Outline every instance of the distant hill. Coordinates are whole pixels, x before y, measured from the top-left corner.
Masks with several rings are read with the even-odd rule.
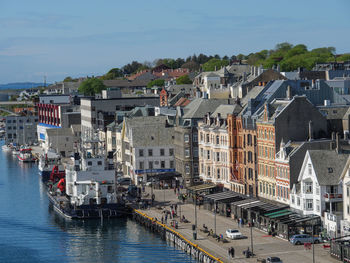
[[[18,89],[24,89],[35,88],[40,86],[44,86],[44,83],[26,82],[22,82],[20,83],[16,83],[0,84],[0,90]],[[46,83],[46,87],[47,86],[50,84]]]

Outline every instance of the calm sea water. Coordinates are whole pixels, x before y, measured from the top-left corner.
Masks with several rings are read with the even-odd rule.
[[[47,197],[39,178],[37,166],[33,164],[21,164],[13,156],[0,150],[0,262],[85,262],[195,262],[190,257],[174,247],[169,246],[162,240],[134,222],[127,219],[108,221],[102,223],[98,220],[78,221],[68,221],[58,215],[50,209]]]

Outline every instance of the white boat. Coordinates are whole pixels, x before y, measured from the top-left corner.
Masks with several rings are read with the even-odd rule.
[[[57,173],[57,178],[54,173],[49,177],[52,184],[49,188],[48,194],[50,201],[56,211],[68,218],[78,219],[97,218],[104,217],[108,218],[125,216],[130,213],[130,209],[125,204],[121,197],[117,195],[115,170],[113,164],[113,153],[111,152],[105,158],[104,150],[98,146],[101,142],[97,140],[95,141],[90,140],[84,142],[80,152],[76,152],[66,165],[65,175],[65,179],[63,182],[61,174]],[[61,188],[63,183],[65,184],[65,189]],[[62,190],[65,192],[62,196]]]
[[[2,146],[2,150],[5,151],[12,151],[15,146],[11,143],[10,144],[6,144]]]
[[[61,163],[61,159],[60,155],[54,152],[50,151],[47,151],[49,152],[43,154],[40,156],[38,166],[40,176],[41,175],[43,183],[44,181],[45,183],[48,179],[49,180],[50,175],[53,170],[54,166],[58,166],[59,171],[64,171],[64,168],[62,164]]]
[[[24,162],[33,162],[37,159],[33,156],[32,151],[32,149],[28,147],[22,147],[24,148],[20,148],[19,153],[17,156],[19,160],[19,161]]]

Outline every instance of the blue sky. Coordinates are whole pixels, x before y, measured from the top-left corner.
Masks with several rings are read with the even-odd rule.
[[[246,54],[264,49],[272,49],[278,43],[287,41],[293,44],[305,43],[309,49],[327,46],[335,46],[338,53],[350,52],[350,1],[346,0],[325,1],[321,0],[219,0],[215,1],[209,0],[149,0],[145,1],[131,0],[127,1],[113,0],[62,0],[58,1],[26,0],[0,0],[0,83],[27,81],[42,81],[45,74],[48,82],[60,81],[67,76],[77,77],[103,74],[113,67],[120,67],[134,60],[142,62],[164,57],[173,58],[182,57],[202,53],[209,55],[232,55],[241,53]]]

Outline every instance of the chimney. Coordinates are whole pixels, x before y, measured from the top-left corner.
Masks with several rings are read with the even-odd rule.
[[[309,134],[309,141],[312,141],[313,139],[313,123],[310,119],[309,124],[309,132],[308,130]]]
[[[339,133],[336,133],[336,150],[337,154],[341,153],[340,142],[340,138]]]
[[[289,84],[287,87],[286,95],[287,99],[291,100],[292,98],[291,86]]]

